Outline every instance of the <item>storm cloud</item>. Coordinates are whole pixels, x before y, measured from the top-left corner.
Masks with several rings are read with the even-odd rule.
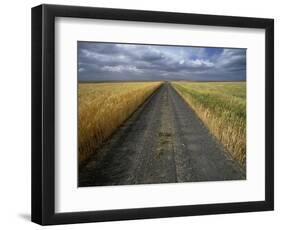
[[[172,46],[156,45],[124,44],[94,42],[78,42],[78,81],[102,81],[142,80],[190,80],[207,81],[220,80],[225,81],[246,80],[246,49],[217,48],[205,47]]]

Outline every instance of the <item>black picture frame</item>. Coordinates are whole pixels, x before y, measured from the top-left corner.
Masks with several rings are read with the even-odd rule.
[[[52,5],[40,5],[32,8],[32,211],[32,221],[42,225],[64,224],[90,222],[108,221],[151,218],[173,217],[212,214],[246,212],[274,210],[274,204],[274,19],[238,17],[162,12],[102,8]],[[55,107],[55,38],[55,17],[63,17],[118,20],[146,22],[202,25],[265,29],[265,86],[266,94],[265,115],[266,119],[265,136],[265,201],[211,204],[149,208],[128,209],[63,213],[55,213]]]

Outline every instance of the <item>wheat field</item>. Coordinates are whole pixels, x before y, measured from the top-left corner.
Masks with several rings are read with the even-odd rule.
[[[238,161],[244,168],[246,164],[246,82],[173,82],[172,85],[194,110],[200,118],[214,135],[232,155],[234,159]]]
[[[150,95],[163,83],[160,82],[127,82],[123,83],[79,83],[78,90],[78,111],[79,115],[78,120],[78,140],[79,164],[80,164],[87,160],[113,133]]]

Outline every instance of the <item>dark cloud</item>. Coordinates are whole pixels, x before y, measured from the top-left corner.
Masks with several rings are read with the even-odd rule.
[[[246,49],[201,48],[197,47],[170,46],[148,45],[120,44],[91,42],[78,42],[78,77],[80,81],[95,81],[118,80],[246,80]]]

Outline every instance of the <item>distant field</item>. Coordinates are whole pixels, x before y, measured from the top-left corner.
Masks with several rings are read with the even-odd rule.
[[[79,83],[78,100],[79,111],[78,128],[79,163],[81,163],[87,159],[104,141],[108,139],[117,128],[142,104],[162,83],[158,82],[128,82],[124,83]]]
[[[233,156],[241,165],[245,166],[246,162],[246,82],[171,82],[174,87],[182,96],[194,110],[209,129]]]

